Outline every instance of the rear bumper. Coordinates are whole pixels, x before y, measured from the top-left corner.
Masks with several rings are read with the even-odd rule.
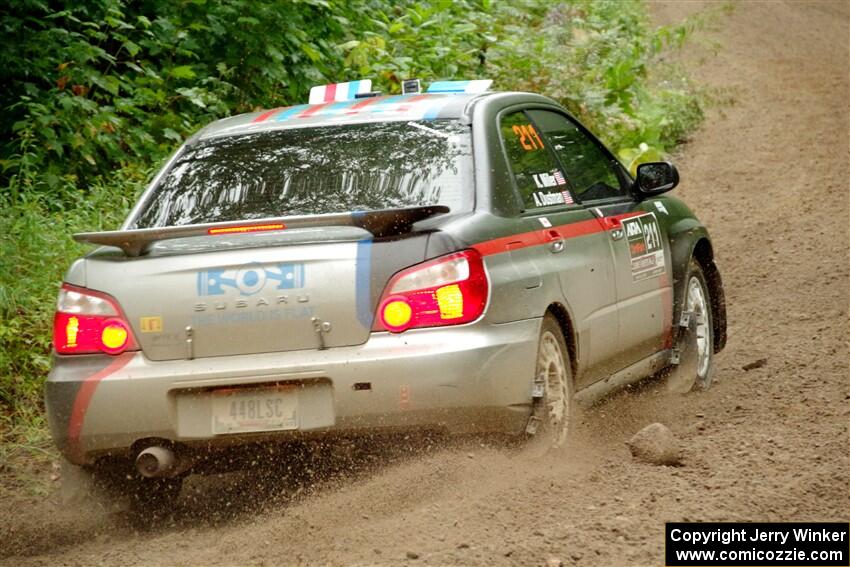
[[[497,325],[479,323],[455,328],[413,330],[400,335],[375,332],[365,344],[322,351],[299,351],[160,362],[149,361],[140,353],[126,353],[117,357],[95,356],[56,356],[46,387],[46,402],[52,435],[60,450],[70,461],[78,464],[90,463],[100,455],[125,453],[138,440],[155,438],[208,447],[237,445],[271,438],[283,440],[330,433],[355,434],[410,427],[445,429],[451,431],[521,431],[530,410],[531,392],[540,319],[532,319]],[[268,433],[215,435],[212,430],[211,388],[281,382],[299,385],[299,430]]]

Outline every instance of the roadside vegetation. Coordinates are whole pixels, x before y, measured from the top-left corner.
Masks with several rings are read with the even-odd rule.
[[[0,47],[4,64],[0,70],[0,390],[0,470],[13,449],[42,452],[46,438],[40,392],[49,367],[52,311],[59,282],[69,263],[85,249],[71,240],[73,231],[115,229],[158,165],[188,136],[208,121],[237,113],[303,102],[311,85],[372,77],[375,90],[397,94],[403,78],[440,79],[494,78],[496,90],[536,90],[560,101],[617,151],[626,165],[656,158],[682,141],[701,121],[704,98],[681,70],[665,62],[667,53],[681,46],[706,19],[704,15],[671,27],[651,27],[643,4],[637,1],[495,2],[488,0],[295,0],[190,0],[186,2],[98,0],[51,3],[34,0],[14,0],[0,7],[0,22],[7,40]]]

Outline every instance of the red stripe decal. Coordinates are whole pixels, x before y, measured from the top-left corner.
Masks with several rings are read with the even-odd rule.
[[[73,404],[68,426],[68,442],[69,452],[79,465],[84,460],[84,452],[80,442],[80,437],[84,421],[85,415],[98,383],[108,376],[118,371],[129,363],[135,355],[133,351],[118,356],[108,366],[85,379],[81,385]]]
[[[297,118],[303,118],[308,117],[318,112],[329,105],[329,103],[323,103],[319,104],[316,104],[306,109],[297,115]]]
[[[363,100],[352,105],[349,109],[349,113],[355,113],[361,109],[373,103],[387,97],[371,97]]]
[[[335,97],[337,85],[335,84],[328,84],[325,89],[324,100],[326,102],[330,102],[335,100]]]
[[[511,249],[520,249],[526,247],[544,244],[545,240],[543,239],[546,231],[551,229],[542,229],[544,230],[535,231],[513,235],[479,243],[471,246],[483,256],[493,255],[508,251],[508,245],[511,245]]]
[[[278,113],[292,107],[282,107],[271,110],[267,111],[260,115],[251,122],[256,123],[262,122],[268,119],[272,116]]]
[[[560,238],[567,239],[584,236],[607,230],[600,219],[593,218],[581,221],[499,238],[475,244],[471,246],[484,256],[492,255],[507,252],[509,243],[511,250],[532,246],[542,245]],[[610,220],[616,219],[620,220],[644,214],[644,212],[631,212],[604,218]]]
[[[426,99],[433,98],[433,95],[422,94],[411,96],[405,100],[403,100],[401,105],[396,109],[401,112],[409,111],[412,108],[411,103],[421,100]]]

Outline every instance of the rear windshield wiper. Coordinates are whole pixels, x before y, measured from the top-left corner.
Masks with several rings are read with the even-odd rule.
[[[335,226],[352,226],[364,229],[376,237],[383,237],[410,233],[414,223],[439,214],[449,213],[449,207],[441,205],[425,206],[315,215],[293,216],[164,227],[83,233],[74,234],[73,239],[79,242],[119,247],[128,256],[134,257],[142,255],[156,242],[170,239],[223,234],[235,234],[296,228]]]

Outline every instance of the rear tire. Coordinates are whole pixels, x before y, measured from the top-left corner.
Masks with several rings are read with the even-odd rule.
[[[532,405],[532,412],[526,434],[531,438],[530,445],[541,450],[560,448],[566,443],[570,433],[575,404],[573,400],[574,388],[568,349],[560,326],[556,318],[548,312],[544,317],[541,326],[534,380],[534,395]]]
[[[708,389],[712,385],[713,368],[714,338],[710,290],[701,267],[696,260],[692,259],[689,265],[682,302],[682,312],[674,324],[679,326],[687,317],[687,325],[680,326],[676,346],[679,353],[679,364],[673,367],[668,378],[668,389],[677,393],[685,393],[689,391]]]

